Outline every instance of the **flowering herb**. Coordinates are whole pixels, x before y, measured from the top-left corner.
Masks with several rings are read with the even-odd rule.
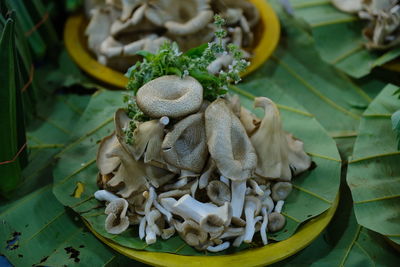
[[[141,111],[137,105],[136,101],[133,100],[129,95],[125,95],[124,98],[124,102],[127,103],[127,114],[128,116],[131,120],[127,128],[127,129],[124,130],[125,134],[125,140],[127,144],[133,145],[133,133],[134,131],[137,127],[137,123],[140,122],[146,121],[150,119]]]
[[[229,84],[233,83],[237,83],[241,80],[240,75],[250,63],[243,59],[243,55],[239,48],[232,44],[229,44],[226,49],[223,44],[222,39],[226,36],[227,32],[222,27],[226,22],[217,14],[214,18],[217,29],[215,33],[216,39],[214,42],[208,43],[189,50],[185,53],[181,53],[177,44],[167,42],[162,45],[155,55],[146,51],[139,51],[138,54],[143,56],[143,60],[135,64],[128,70],[126,75],[129,79],[127,88],[135,93],[146,83],[156,78],[166,75],[176,75],[183,77],[189,75],[198,80],[202,85],[204,89],[204,99],[212,101],[222,95],[226,94]],[[222,70],[217,75],[211,74],[207,71],[208,65],[218,57],[225,54],[232,54],[233,61],[226,72]]]

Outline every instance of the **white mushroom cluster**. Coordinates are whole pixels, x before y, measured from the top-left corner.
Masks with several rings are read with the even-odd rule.
[[[369,49],[373,49],[384,50],[396,46],[400,44],[400,4],[399,0],[332,0],[333,4],[339,9],[345,12],[352,13],[357,13],[360,18],[369,21],[368,25],[363,30],[363,35],[369,42],[365,45]]]
[[[100,201],[106,201],[106,212],[105,230],[115,235],[121,233],[130,226],[139,224],[139,236],[149,244],[155,243],[158,238],[167,239],[176,233],[191,246],[199,250],[220,251],[229,247],[252,242],[255,235],[259,232],[263,243],[268,244],[267,233],[279,231],[285,226],[285,218],[282,211],[285,200],[292,190],[292,178],[311,167],[311,158],[303,151],[303,143],[282,129],[280,114],[277,107],[270,99],[263,97],[256,98],[254,104],[264,109],[265,115],[261,120],[249,111],[241,106],[237,96],[225,96],[210,103],[203,99],[203,87],[197,80],[189,76],[182,78],[171,75],[156,78],[139,89],[135,100],[140,108],[151,120],[136,123],[136,128],[133,133],[133,143],[128,144],[125,139],[126,129],[132,121],[123,109],[118,110],[115,115],[115,133],[103,139],[98,150],[97,163],[99,169],[98,184],[100,188],[94,196]]]
[[[213,23],[214,14],[219,14],[226,22],[224,28],[228,34],[223,38],[224,43],[232,43],[241,48],[251,47],[254,39],[253,29],[259,20],[259,13],[256,7],[246,0],[119,0],[85,0],[85,7],[89,22],[85,32],[88,39],[88,47],[96,56],[100,63],[124,72],[138,60],[137,52],[143,50],[155,53],[165,41],[175,41],[183,51],[196,47],[204,43],[212,42],[215,38],[214,34],[216,27]],[[224,67],[228,67],[233,59],[228,55],[220,57],[210,65],[210,71],[214,73]],[[248,57],[251,55],[245,52]]]

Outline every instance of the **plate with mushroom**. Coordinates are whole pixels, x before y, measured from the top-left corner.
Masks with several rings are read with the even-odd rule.
[[[252,64],[243,75],[250,73],[259,67],[272,54],[279,40],[280,30],[279,20],[271,6],[264,0],[205,0],[175,1],[171,0],[145,1],[126,1],[110,0],[104,1],[86,0],[85,5],[86,12],[76,15],[72,15],[66,22],[64,33],[65,46],[69,54],[82,70],[98,80],[117,88],[125,88],[127,79],[124,75],[128,68],[141,58],[136,52],[143,50],[154,52],[166,41],[176,41],[184,52],[200,44],[213,41],[215,28],[212,22],[213,14],[220,14],[227,22],[226,28],[227,32],[223,42],[232,42],[241,48]],[[232,59],[226,56],[222,56],[212,63],[212,68],[215,72],[229,65]]]
[[[76,128],[75,141],[60,154],[61,158],[54,171],[55,182],[53,192],[63,204],[70,207],[82,217],[92,231],[104,242],[127,256],[156,265],[229,264],[239,258],[248,260],[241,265],[265,265],[287,257],[305,247],[327,226],[335,211],[340,180],[341,161],[335,143],[311,114],[278,87],[269,85],[267,81],[243,84],[243,89],[233,86],[241,80],[239,73],[249,65],[238,47],[230,44],[225,47],[222,43],[224,20],[219,16],[215,16],[217,41],[182,54],[175,43],[167,43],[155,54],[143,53],[144,59],[130,68],[128,90],[123,98],[121,92],[101,91],[94,95]],[[234,57],[226,72],[210,73],[208,68],[219,53]],[[258,96],[250,95],[250,91],[259,92]]]

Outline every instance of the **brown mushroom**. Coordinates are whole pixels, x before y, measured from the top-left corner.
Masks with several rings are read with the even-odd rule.
[[[289,182],[276,182],[272,187],[272,192],[271,196],[274,201],[285,200],[291,192],[293,187],[291,183]]]
[[[187,117],[175,124],[173,130],[166,135],[162,144],[162,153],[166,162],[179,168],[197,173],[201,172],[206,162],[208,153],[206,141],[206,136],[204,128],[204,115],[201,113],[197,113]]]
[[[119,144],[118,140],[114,132],[113,134],[102,139],[99,146],[97,154],[96,163],[101,175],[106,175],[112,173],[119,165],[121,161],[118,157],[110,157],[109,153],[113,151]]]
[[[289,165],[292,172],[294,176],[295,176],[305,171],[310,168],[312,161],[310,157],[305,152],[303,147],[304,145],[302,141],[295,138],[294,138],[292,134],[288,134],[286,135],[289,148],[288,158],[289,160]]]
[[[203,101],[203,87],[197,80],[190,76],[186,76],[185,79],[175,75],[167,75],[155,79],[145,84],[138,90],[136,98],[137,104],[142,111],[147,115],[154,118],[159,118],[163,116],[167,116],[171,118],[176,118],[183,117],[196,112],[199,110]]]
[[[230,190],[228,186],[222,182],[217,180],[214,180],[209,183],[207,187],[207,195],[213,203],[217,204],[218,206],[222,206],[226,202],[230,202],[231,200],[231,194]]]
[[[271,232],[276,232],[280,230],[284,227],[286,221],[285,217],[281,214],[276,212],[273,212],[268,215],[268,230]]]
[[[119,198],[117,198],[110,202],[107,206],[104,213],[108,215],[105,221],[105,228],[108,233],[113,234],[119,234],[125,231],[129,226],[129,219],[127,215],[128,203],[125,199]]]

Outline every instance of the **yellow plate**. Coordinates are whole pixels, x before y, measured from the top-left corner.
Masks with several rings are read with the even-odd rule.
[[[338,194],[331,208],[319,216],[307,222],[291,237],[283,241],[269,244],[263,247],[251,249],[229,255],[217,256],[187,256],[165,253],[144,251],[136,250],[122,246],[102,236],[98,233],[85,221],[85,223],[92,232],[103,242],[120,253],[126,256],[144,263],[156,266],[199,266],[203,267],[222,266],[265,266],[282,260],[292,255],[301,250],[311,243],[327,226],[335,213],[339,200],[339,194]]]
[[[90,52],[87,47],[87,39],[84,34],[87,22],[83,14],[70,16],[66,23],[64,31],[64,40],[66,49],[72,58],[82,70],[100,81],[115,87],[121,88],[125,88],[128,81],[124,74],[98,63]],[[248,69],[243,75],[247,75],[264,63],[274,50],[279,40],[280,32],[280,26],[279,21],[272,7],[264,0],[249,0],[256,6],[260,13],[260,22],[255,31],[255,47],[251,49],[253,56],[251,60],[251,64]]]

